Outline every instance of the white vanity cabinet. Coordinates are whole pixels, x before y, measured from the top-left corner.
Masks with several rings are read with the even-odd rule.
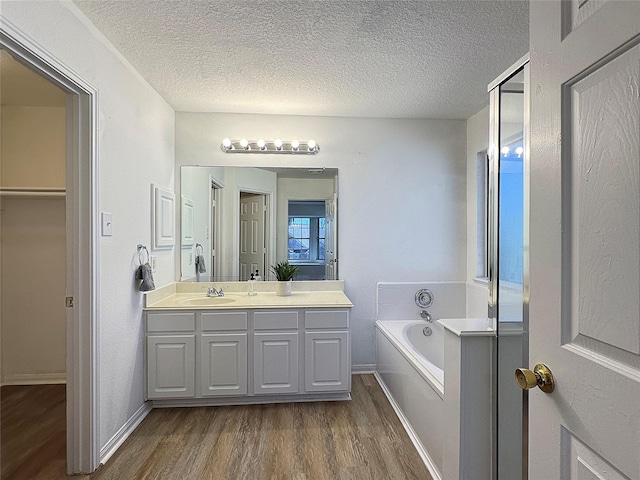
[[[202,313],[200,319],[201,327],[199,365],[200,393],[203,397],[212,396],[244,395],[248,393],[248,332],[248,311],[224,311],[222,312],[208,312]]]
[[[149,310],[145,312],[146,326],[146,353],[147,399],[164,406],[214,405],[246,403],[268,403],[272,401],[342,400],[350,399],[351,373],[349,326],[349,308],[274,308],[228,308],[177,310]]]
[[[314,310],[305,312],[305,392],[350,391],[351,368],[349,347],[348,324],[349,316],[347,310]]]
[[[195,313],[147,313],[147,324],[146,352],[147,360],[147,392],[148,398],[192,398],[195,394]]]
[[[271,311],[257,311],[253,313],[254,342],[253,361],[254,394],[262,394],[299,393],[299,319],[301,312],[297,310]]]

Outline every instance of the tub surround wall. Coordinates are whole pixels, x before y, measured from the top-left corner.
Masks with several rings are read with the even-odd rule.
[[[489,325],[489,319],[460,319],[439,321],[445,326],[444,343],[445,382],[444,423],[448,428],[442,437],[443,463],[443,479],[448,480],[470,480],[491,478],[492,466],[492,369],[493,361],[492,357],[495,341],[495,333]]]
[[[99,357],[99,444],[103,447],[100,455],[102,459],[109,453],[105,447],[117,445],[116,437],[122,438],[132,425],[128,423],[144,405],[142,298],[134,278],[136,247],[137,243],[150,244],[150,183],[174,189],[174,158],[175,118],[173,110],[149,84],[140,76],[72,2],[46,1],[28,2],[2,2],[1,16],[58,61],[65,65],[97,90],[97,132],[96,143],[98,174],[98,210],[113,213],[113,237],[99,237],[99,255],[98,274],[99,296],[96,300]],[[172,282],[176,279],[174,249],[152,252],[157,258],[157,269],[154,275],[157,287]]]
[[[434,300],[432,306],[426,309],[435,321],[442,318],[483,317],[487,314],[487,286],[482,284],[459,282],[378,282],[376,290],[376,319],[383,320],[419,320],[421,309],[415,303],[415,294],[419,289],[428,288],[433,294]]]
[[[338,201],[339,205],[338,238],[339,278],[345,280],[345,292],[352,301],[353,364],[358,371],[373,370],[375,363],[375,285],[379,279],[432,278],[455,280],[465,278],[466,212],[466,163],[465,154],[466,122],[454,120],[388,119],[199,113],[176,112],[176,165],[223,165],[301,167],[330,167],[339,169]],[[322,146],[318,155],[256,155],[224,154],[219,146],[224,137],[235,138],[313,138]],[[385,232],[403,232],[391,236]],[[426,216],[429,221],[418,221]],[[417,262],[416,254],[423,260]]]

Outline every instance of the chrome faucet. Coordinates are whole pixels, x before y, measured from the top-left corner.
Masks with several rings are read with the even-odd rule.
[[[429,323],[433,322],[432,321],[432,318],[430,314],[425,310],[423,310],[420,312],[420,316]]]
[[[209,287],[207,290],[206,296],[209,297],[223,297],[224,295],[223,289],[221,288],[217,291],[215,287]]]

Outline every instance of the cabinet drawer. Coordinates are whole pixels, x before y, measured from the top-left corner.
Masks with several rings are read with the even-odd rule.
[[[343,310],[314,310],[305,312],[305,328],[309,329],[332,328],[348,328],[349,311]]]
[[[299,315],[299,311],[270,311],[268,312],[255,312],[253,317],[254,321],[254,329],[257,330],[298,329],[299,320],[298,322]]]
[[[147,313],[147,332],[191,332],[195,331],[195,313]]]
[[[201,321],[202,331],[217,331],[240,330],[246,330],[248,327],[248,316],[247,312],[213,312],[209,313],[202,313]]]

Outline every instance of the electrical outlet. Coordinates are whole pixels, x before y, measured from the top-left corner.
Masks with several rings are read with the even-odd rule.
[[[155,256],[151,256],[150,261],[152,272],[155,273],[157,269],[157,257]]]
[[[189,260],[188,264],[191,265],[193,264],[193,253],[190,252],[189,255]]]

